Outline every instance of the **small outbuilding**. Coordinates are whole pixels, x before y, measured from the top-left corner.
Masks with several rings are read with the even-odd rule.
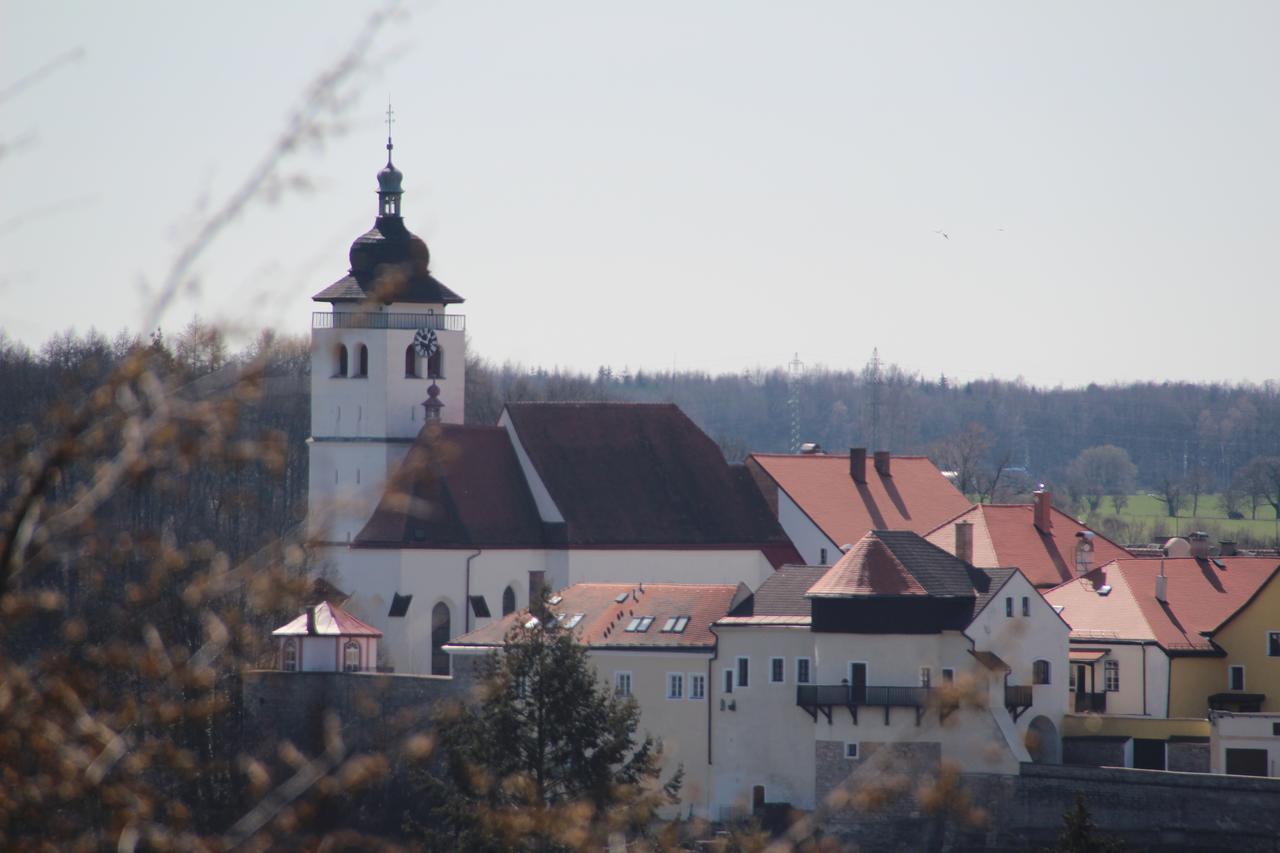
[[[363,622],[341,607],[328,601],[310,606],[294,620],[274,631],[272,635],[278,638],[280,669],[286,671],[331,672],[351,672],[374,671],[376,667],[378,639],[382,637],[382,632]]]

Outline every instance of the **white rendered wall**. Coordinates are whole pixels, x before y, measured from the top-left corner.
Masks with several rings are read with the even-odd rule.
[[[318,439],[312,438],[309,443],[308,533],[313,538],[324,542],[348,543],[357,535],[372,514],[385,489],[387,482],[406,454],[411,444],[405,441]]]
[[[1162,717],[1167,715],[1168,658],[1155,646],[1146,648],[1146,674],[1147,704],[1144,712],[1143,695],[1144,664],[1141,644],[1103,643],[1077,644],[1076,649],[1109,649],[1107,655],[1093,664],[1095,684],[1085,684],[1084,689],[1101,693],[1105,691],[1105,661],[1114,659],[1119,665],[1120,690],[1106,693],[1106,713],[1110,715],[1142,715]],[[1071,695],[1069,707],[1074,710],[1074,694]],[[1090,674],[1087,664],[1084,669],[1087,682]],[[1165,694],[1156,694],[1163,687]],[[1079,665],[1073,664],[1073,669],[1078,670]],[[1163,674],[1159,671],[1163,662]]]
[[[1280,715],[1269,713],[1250,713],[1212,712],[1210,716],[1211,721],[1210,738],[1210,772],[1220,774],[1226,773],[1226,749],[1261,749],[1268,751],[1267,774],[1275,778],[1280,770],[1280,740],[1273,734],[1273,726],[1280,721]]]
[[[783,489],[778,489],[778,521],[808,565],[823,565],[821,558],[822,548],[827,550],[826,565],[834,564],[841,555],[840,546],[848,543],[834,543],[820,530],[787,494]]]

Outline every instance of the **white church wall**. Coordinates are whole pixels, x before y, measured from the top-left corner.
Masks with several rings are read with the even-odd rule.
[[[407,442],[357,441],[330,441],[312,439],[309,445],[308,529],[311,536],[329,542],[349,542],[357,535],[367,521],[385,489],[390,474],[402,461],[410,446]]]

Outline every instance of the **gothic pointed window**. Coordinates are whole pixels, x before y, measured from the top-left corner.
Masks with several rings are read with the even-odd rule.
[[[358,359],[356,377],[368,377],[369,356],[367,345],[360,344],[358,350]]]
[[[512,587],[508,586],[504,591],[502,597],[502,612],[504,616],[508,615],[514,612],[516,608],[516,593]]]
[[[431,675],[450,675],[450,664],[449,655],[443,648],[450,638],[451,624],[450,610],[446,602],[439,602],[434,607],[432,613],[431,646]]]
[[[339,344],[335,350],[336,361],[335,376],[344,377],[348,375],[348,352],[345,345]]]

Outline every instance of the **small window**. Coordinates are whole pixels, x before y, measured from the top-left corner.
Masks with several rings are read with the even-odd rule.
[[[1108,660],[1104,662],[1104,690],[1107,692],[1118,692],[1120,687],[1119,670],[1118,661],[1112,660]]]
[[[780,657],[773,657],[770,661],[770,683],[783,683],[785,680],[785,673],[784,658]]]
[[[343,345],[339,344],[336,349],[335,355],[336,357],[335,376],[340,377],[346,377],[348,373],[348,353],[347,348]]]
[[[637,632],[642,633],[647,631],[654,621],[654,617],[649,616],[634,617],[625,629],[626,632]]]
[[[1006,617],[1012,618],[1014,615],[1014,599],[1011,597],[1006,597],[1005,602]]]
[[[343,668],[345,672],[359,672],[361,669],[361,650],[359,644],[354,640],[349,640],[344,646],[344,657]]]
[[[429,356],[427,360],[427,378],[434,379],[444,378],[443,366],[444,354],[443,347],[438,347],[435,353]]]
[[[516,608],[516,595],[514,590],[510,585],[503,591],[502,602],[502,611],[504,616],[508,615],[514,612]]]
[[[1040,685],[1047,685],[1051,683],[1050,674],[1050,662],[1042,659],[1033,661],[1033,684]]]
[[[920,667],[919,674],[920,682],[920,686],[927,688],[931,687],[931,668],[926,666],[924,667]]]
[[[414,378],[418,377],[418,358],[414,347],[411,343],[405,350],[405,378]]]
[[[1030,617],[1030,599],[1026,596],[1023,596],[1021,601],[1022,617]]]
[[[361,344],[358,349],[357,372],[355,375],[358,377],[367,377],[368,373],[369,357],[367,345]]]
[[[810,658],[796,658],[796,680],[798,684],[807,684],[811,682],[811,670],[810,672],[811,663]]]
[[[298,645],[295,639],[289,637],[284,644],[282,658],[282,669],[285,671],[297,671],[298,667]]]
[[[741,688],[749,686],[749,657],[738,657],[736,661],[737,665],[737,673],[736,686]]]
[[[691,673],[689,676],[689,693],[688,698],[691,700],[701,700],[705,699],[706,685],[706,675],[698,673]]]
[[[1267,655],[1273,657],[1280,657],[1280,631],[1270,631],[1267,636]]]
[[[632,674],[629,672],[615,672],[614,677],[614,692],[615,696],[624,698],[632,696]]]
[[[1280,723],[1272,722],[1272,730],[1273,736],[1280,736]]]
[[[828,551],[825,547],[820,549],[820,559],[819,561],[820,565],[824,566],[828,564]]]
[[[1245,689],[1245,667],[1241,665],[1233,665],[1229,667],[1229,689],[1235,691],[1241,691]]]
[[[848,759],[858,759],[858,742],[845,742],[845,757]]]
[[[629,592],[622,592],[615,597],[615,602],[620,604],[626,602],[629,596]]]
[[[550,605],[556,605],[560,604],[563,600],[562,596],[558,594],[550,596],[547,600]]]
[[[678,700],[684,698],[684,675],[681,673],[667,673],[667,698],[671,700]]]
[[[571,629],[577,626],[584,618],[585,614],[581,612],[570,614],[562,614],[559,618],[559,622],[562,627],[567,629]]]
[[[401,618],[405,617],[412,601],[413,595],[402,595],[398,593],[394,593],[388,614],[389,618]]]
[[[723,692],[726,694],[731,694],[734,689],[734,669],[725,669],[723,673]]]
[[[953,668],[946,667],[948,668],[942,668],[941,673],[942,682],[945,684],[950,684],[954,682],[955,673]]]
[[[483,595],[472,595],[469,598],[473,613],[478,618],[490,618],[491,614],[486,601]]]

